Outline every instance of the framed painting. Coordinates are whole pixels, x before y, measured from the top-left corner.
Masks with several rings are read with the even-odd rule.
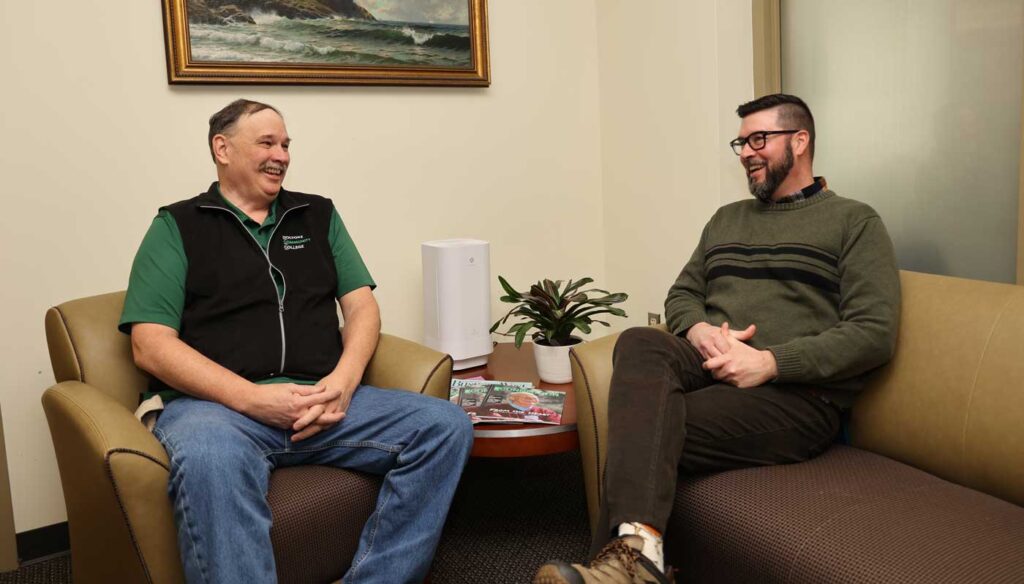
[[[487,39],[486,0],[162,0],[169,84],[317,84],[489,86],[490,80]]]

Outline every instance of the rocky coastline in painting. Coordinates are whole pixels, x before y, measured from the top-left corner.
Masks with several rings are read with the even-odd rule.
[[[253,11],[276,14],[291,19],[345,18],[372,21],[377,20],[372,14],[353,0],[190,0],[188,7],[189,23],[222,25],[238,23],[256,24],[251,15]]]
[[[468,68],[472,66],[469,24],[443,24],[379,19],[354,0],[188,0],[189,41],[192,59],[203,62],[296,63],[354,66],[382,66]]]

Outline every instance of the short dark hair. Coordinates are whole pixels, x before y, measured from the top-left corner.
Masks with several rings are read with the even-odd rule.
[[[240,118],[244,115],[251,115],[264,110],[269,109],[280,115],[279,110],[267,104],[245,99],[237,99],[214,114],[209,119],[208,143],[211,154],[216,164],[216,158],[214,154],[212,141],[215,135],[229,133]]]
[[[757,112],[778,107],[778,123],[788,129],[798,129],[807,131],[809,135],[809,152],[813,160],[815,145],[815,128],[813,116],[807,104],[797,96],[780,93],[763,96],[739,106],[736,112],[741,119]]]

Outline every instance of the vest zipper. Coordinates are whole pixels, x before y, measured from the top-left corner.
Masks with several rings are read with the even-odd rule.
[[[243,221],[232,210],[222,207],[201,205],[200,208],[216,209],[227,212],[241,224],[243,231],[251,237],[258,248],[263,254],[268,264],[268,272],[276,294],[277,288],[273,274],[275,270],[280,274],[283,286],[281,293],[277,294],[278,302],[278,311],[281,339],[281,357],[278,374],[283,374],[286,354],[286,340],[284,320],[284,301],[287,291],[287,283],[283,273],[275,267],[269,257],[269,251],[261,246],[255,236],[248,230]],[[285,217],[292,210],[309,206],[307,203],[283,210],[268,239],[268,249],[278,228],[282,224]]]

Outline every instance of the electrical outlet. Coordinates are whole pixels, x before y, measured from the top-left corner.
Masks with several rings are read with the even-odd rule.
[[[656,313],[648,312],[648,325],[656,325],[661,323],[661,317],[660,313]]]

